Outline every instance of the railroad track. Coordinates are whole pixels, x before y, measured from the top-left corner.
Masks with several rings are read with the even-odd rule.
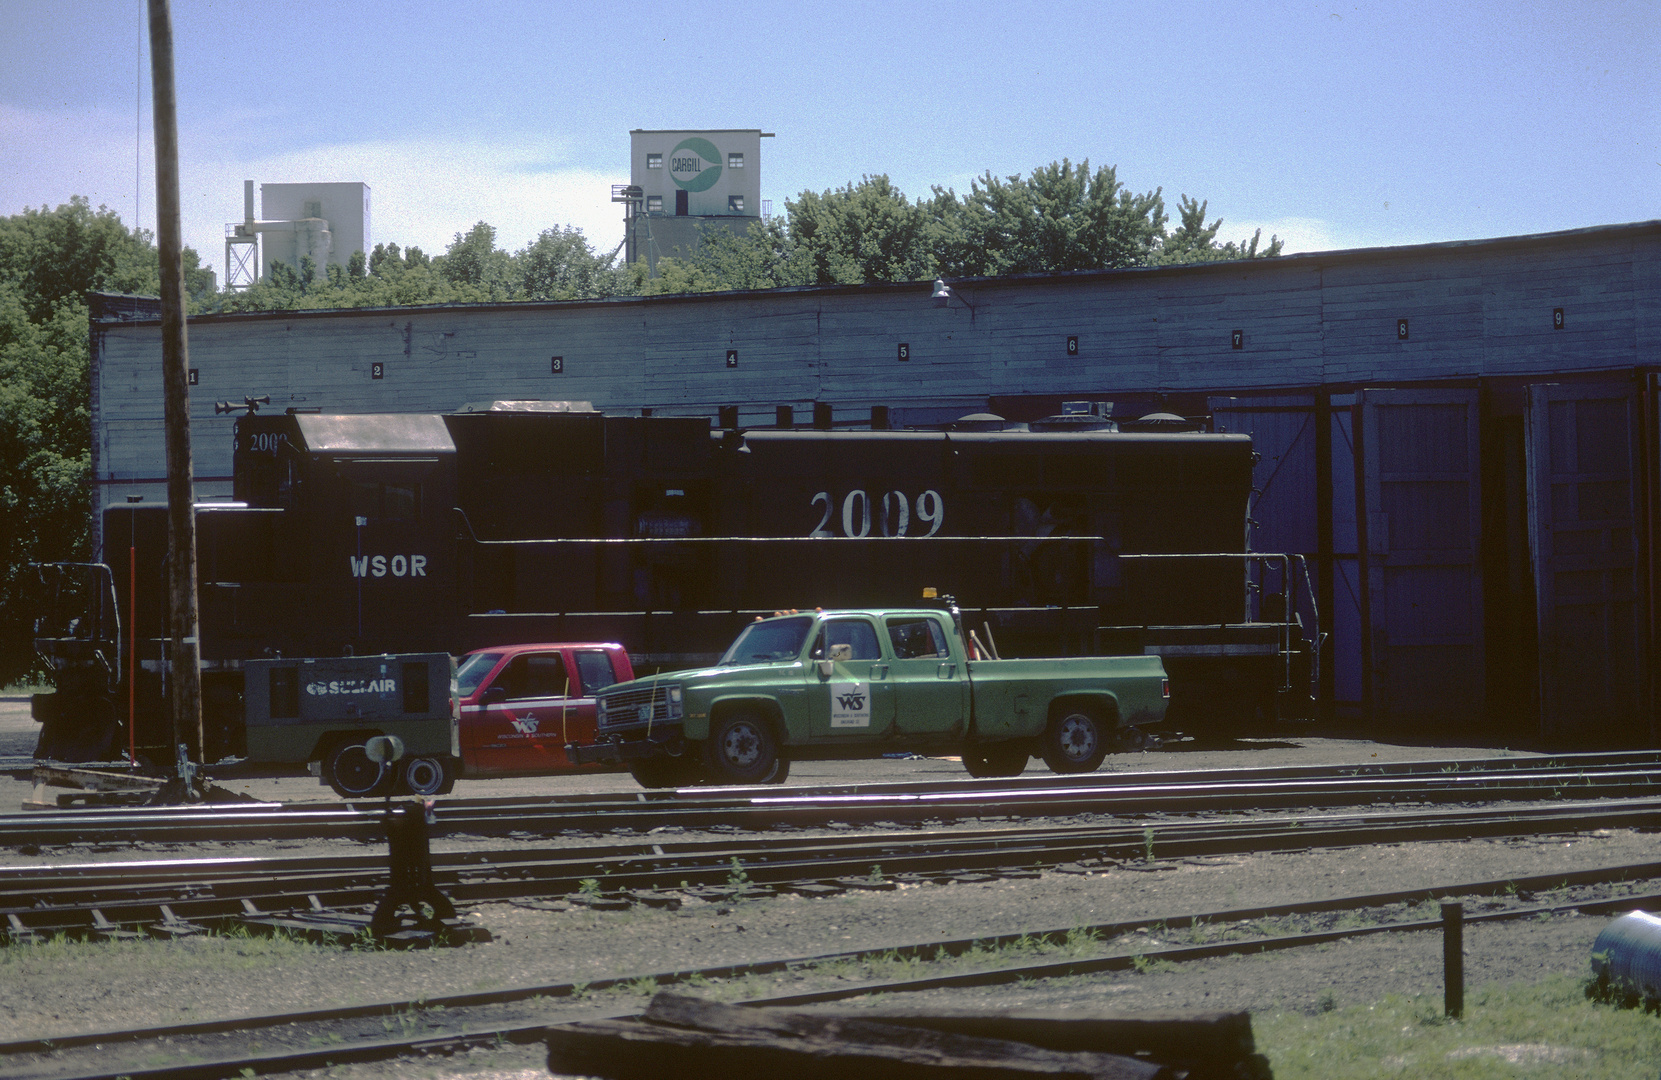
[[[747,999],[746,1005],[801,1005],[920,990],[998,985],[1027,980],[1128,970],[1155,961],[1176,962],[1288,949],[1369,935],[1440,929],[1441,920],[1414,918],[1413,904],[1458,897],[1501,897],[1499,909],[1465,913],[1466,923],[1509,921],[1567,913],[1600,914],[1661,905],[1661,893],[1613,889],[1617,883],[1645,884],[1661,873],[1661,864],[1645,863],[1526,878],[1448,884],[1431,888],[1202,913],[1176,913],[1134,920],[1040,931],[1029,928],[1003,934],[674,971],[637,974],[588,982],[524,986],[481,993],[136,1029],[0,1042],[0,1068],[8,1077],[62,1080],[185,1080],[290,1071],[543,1040],[550,1026],[602,1014],[595,1006],[579,1010],[578,999],[597,993],[784,975],[799,977],[803,990]],[[933,969],[912,978],[827,985],[815,969],[896,957],[919,960]],[[1370,911],[1373,923],[1282,934],[1253,933],[1242,928],[1254,922]],[[968,965],[948,963],[971,953],[982,955],[1015,943],[1065,945],[1071,956],[1034,962]],[[1154,948],[1139,934],[1156,929],[1167,937],[1186,931],[1230,938]],[[1532,903],[1531,892],[1568,887],[1598,888],[1602,895],[1547,904]]]
[[[440,799],[437,835],[533,836],[575,832],[645,831],[670,826],[691,831],[713,828],[765,829],[822,827],[827,824],[928,823],[990,818],[1210,813],[1389,804],[1477,803],[1661,796],[1661,753],[1643,752],[1337,766],[1060,776],[1047,773],[1001,780],[777,788],[706,788],[506,799]],[[338,837],[376,842],[384,835],[385,802],[301,805],[267,804],[82,809],[0,816],[0,846],[31,847],[91,842],[147,843]]]
[[[890,888],[899,880],[949,880],[969,874],[1032,874],[1070,864],[1101,865],[1204,855],[1579,832],[1605,828],[1661,829],[1660,797],[1544,806],[1165,821],[969,830],[781,837],[572,846],[552,849],[433,854],[432,880],[453,902],[462,903],[557,895],[621,905],[663,902],[666,890],[788,889],[808,893],[853,888]],[[11,939],[57,934],[100,936],[179,933],[184,925],[217,921],[268,922],[275,913],[294,913],[291,928],[302,930],[311,912],[340,912],[372,906],[387,889],[391,873],[381,857],[323,857],[195,859],[0,868],[0,914]],[[606,895],[594,896],[601,881]]]

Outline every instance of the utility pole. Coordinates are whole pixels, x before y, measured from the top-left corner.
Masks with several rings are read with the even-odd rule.
[[[196,759],[204,757],[200,678],[200,656],[193,470],[190,441],[188,358],[182,252],[173,38],[169,0],[148,0],[153,86],[154,137],[156,157],[156,232],[160,259],[165,433],[168,503],[168,533],[169,627],[171,644],[170,691],[175,745],[193,745]]]

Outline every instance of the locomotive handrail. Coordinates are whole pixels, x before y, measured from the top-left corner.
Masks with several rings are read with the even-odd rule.
[[[1307,559],[1303,554],[1272,552],[1217,552],[1209,553],[1122,553],[1117,557],[1124,559],[1238,558],[1258,560],[1265,564],[1279,563],[1282,571],[1282,593],[1286,603],[1284,617],[1277,622],[1281,628],[1280,654],[1283,662],[1283,689],[1292,689],[1292,628],[1295,623],[1303,631],[1302,621],[1296,609],[1293,570],[1303,579],[1303,592],[1311,615],[1312,631],[1306,635],[1311,661],[1311,687],[1320,685],[1321,655],[1326,635],[1321,632],[1317,595],[1309,573]]]

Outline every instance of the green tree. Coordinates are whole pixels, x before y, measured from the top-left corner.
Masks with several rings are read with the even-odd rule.
[[[439,274],[454,285],[469,286],[482,293],[485,300],[513,300],[518,289],[511,256],[495,247],[496,229],[481,220],[465,234],[457,233],[445,254],[435,263]]]
[[[1165,236],[1153,261],[1160,264],[1174,264],[1280,256],[1284,244],[1273,236],[1268,247],[1259,252],[1261,229],[1257,230],[1249,241],[1231,242],[1220,245],[1215,241],[1223,222],[1220,218],[1207,225],[1204,220],[1208,203],[1196,201],[1183,193],[1179,205],[1180,226]]]
[[[149,232],[127,229],[114,212],[78,196],[52,210],[42,207],[0,219],[0,683],[24,677],[34,668],[28,562],[87,558],[90,493],[90,437],[87,292],[96,290],[155,295],[159,292],[159,260]],[[195,251],[183,251],[187,292],[200,299],[211,293],[211,274],[201,269]]]
[[[933,237],[935,262],[942,274],[952,277],[994,276],[1136,266],[1148,261],[1158,246],[1166,219],[1160,189],[1138,195],[1120,186],[1113,166],[1090,171],[1088,159],[1075,166],[1065,159],[1036,169],[1026,178],[1016,175],[1000,179],[986,172],[960,200],[952,190],[935,187],[931,210],[936,223]]]
[[[567,227],[545,230],[530,244],[512,257],[518,281],[519,296],[529,300],[563,300],[609,296],[631,291],[632,278],[615,263],[616,256],[601,257],[593,251],[580,229]]]
[[[804,191],[795,201],[787,201],[789,239],[795,250],[791,255],[805,266],[806,284],[857,284],[927,279],[934,271],[928,240],[930,220],[922,204],[910,202],[884,175],[866,176],[858,183],[819,193]]]

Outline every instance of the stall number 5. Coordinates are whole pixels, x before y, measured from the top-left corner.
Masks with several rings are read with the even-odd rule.
[[[941,529],[944,515],[944,501],[937,491],[930,489],[919,494],[913,503],[904,492],[896,490],[885,493],[874,506],[872,497],[862,488],[847,493],[841,501],[841,536],[855,538],[871,536],[874,524],[878,535],[896,537],[912,535],[913,516],[920,536],[933,536]],[[822,508],[818,522],[808,536],[815,538],[837,536],[830,526],[837,505],[829,492],[822,491],[813,495],[810,506]],[[926,532],[920,531],[926,525]]]

